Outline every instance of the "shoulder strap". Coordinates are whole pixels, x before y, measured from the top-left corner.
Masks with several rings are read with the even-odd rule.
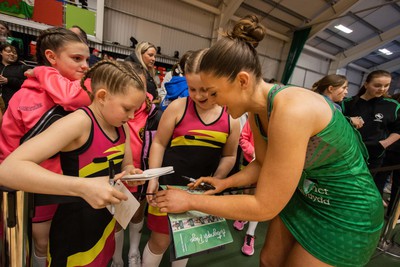
[[[42,116],[36,124],[20,139],[20,144],[24,143],[25,142],[35,136],[39,134],[48,128],[51,124],[70,113],[70,112],[65,111],[62,106],[58,105],[56,105],[49,110],[44,114]]]

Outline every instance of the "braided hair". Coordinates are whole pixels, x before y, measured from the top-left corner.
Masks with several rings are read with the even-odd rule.
[[[91,100],[93,101],[94,95],[99,88],[106,88],[112,94],[124,94],[129,86],[133,86],[139,90],[145,91],[145,86],[144,82],[143,69],[140,65],[129,62],[120,62],[113,60],[103,60],[98,62],[89,69],[81,80],[81,86],[88,94]],[[91,82],[92,92],[88,90],[84,83],[87,78],[91,78]]]

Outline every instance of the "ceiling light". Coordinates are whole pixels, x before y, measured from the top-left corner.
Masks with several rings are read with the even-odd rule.
[[[352,30],[351,29],[346,27],[341,24],[339,25],[334,26],[335,28],[339,30],[348,34],[354,31]]]
[[[389,50],[385,48],[381,49],[379,49],[380,52],[386,55],[392,55],[393,53]]]

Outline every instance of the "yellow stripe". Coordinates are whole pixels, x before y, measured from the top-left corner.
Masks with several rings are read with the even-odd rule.
[[[113,218],[109,224],[107,226],[101,238],[90,250],[83,252],[79,252],[68,257],[67,262],[67,266],[65,267],[84,266],[90,264],[102,251],[105,245],[105,242],[109,236],[113,233],[113,230],[115,226],[116,220]]]
[[[94,173],[98,172],[100,170],[107,169],[109,164],[108,161],[109,160],[124,154],[125,152],[125,144],[120,144],[120,145],[113,147],[109,149],[102,153],[114,152],[116,152],[107,156],[107,162],[97,163],[93,163],[93,162],[85,166],[79,170],[79,177],[85,177],[89,176]],[[115,165],[116,164],[120,163],[123,159],[118,159],[114,160]]]
[[[228,133],[221,132],[219,131],[201,130],[190,130],[189,133],[190,134],[196,135],[196,137],[203,139],[211,140],[223,143],[226,143],[226,141],[228,137]]]
[[[148,209],[148,213],[156,216],[166,216],[167,214],[168,213],[164,213],[160,212],[158,207],[154,207],[150,205],[149,205]]]
[[[226,133],[216,131],[194,130],[188,132],[190,133],[188,134],[192,134],[195,138],[212,141],[219,142],[222,144],[225,144],[229,135]],[[193,139],[188,139],[183,136],[178,136],[180,137],[174,138],[171,142],[171,147],[176,146],[201,146],[215,148],[220,148],[220,146],[199,140]]]

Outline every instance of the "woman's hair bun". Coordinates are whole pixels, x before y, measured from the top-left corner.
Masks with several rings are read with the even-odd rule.
[[[231,32],[226,32],[226,36],[232,39],[238,39],[246,42],[247,43],[251,44],[254,48],[258,46],[259,42],[262,41],[266,34],[266,30],[264,26],[260,24],[258,18],[254,15],[248,15],[238,21],[234,26]]]

